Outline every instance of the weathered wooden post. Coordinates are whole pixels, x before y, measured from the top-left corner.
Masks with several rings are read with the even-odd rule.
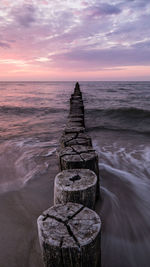
[[[70,113],[73,112],[77,112],[78,111],[83,113],[84,115],[84,105],[83,104],[78,102],[79,101],[72,101],[70,105]]]
[[[68,127],[83,127],[86,128],[82,125],[84,124],[80,121],[68,121],[66,125]]]
[[[64,139],[62,140],[63,144],[64,147],[68,146],[77,145],[87,146],[91,146],[92,144],[90,139],[82,138],[77,138],[79,137],[75,138],[71,140],[65,141]]]
[[[70,114],[76,113],[74,114],[80,114],[84,115],[84,105],[77,100],[78,101],[72,100],[70,104]]]
[[[76,127],[78,126],[66,126],[64,132],[66,133],[64,134],[73,133],[84,133],[85,132],[85,128],[81,126]]]
[[[87,207],[93,209],[95,208],[96,195],[97,183],[97,178],[96,174],[88,169],[74,169],[70,170],[65,170],[57,174],[55,178],[54,193],[54,204],[58,204],[62,203],[73,202],[82,204]]]
[[[67,147],[59,151],[58,155],[59,157],[60,164],[60,168],[61,170],[74,169],[89,169],[96,173],[97,177],[97,199],[99,195],[99,173],[98,160],[98,156],[94,149],[91,147],[79,145],[75,145],[73,146]]]
[[[75,203],[66,203],[65,205],[63,204],[54,206],[43,212],[43,213],[38,219],[38,229],[40,244],[42,251],[44,263],[46,267],[100,267],[100,244],[101,222],[99,216],[92,210],[79,204]]]
[[[78,122],[82,123],[83,128],[84,126],[84,119],[80,117],[75,117],[73,118],[68,118],[68,120],[66,121],[71,122]]]
[[[92,141],[91,139],[87,134],[83,133],[74,133],[66,134],[64,133],[61,138],[60,140],[60,144],[62,148],[64,148],[68,146],[76,145],[91,146],[92,146]]]
[[[75,86],[74,93],[75,96],[81,96],[82,98],[82,94],[80,90],[80,86],[78,82],[77,82]]]
[[[77,82],[75,88],[70,100],[70,109],[66,127],[65,128],[60,143],[60,147],[57,152],[58,152],[60,166],[61,172],[55,177],[54,202],[56,205],[43,212],[43,214],[37,219],[40,244],[43,256],[45,267],[101,267],[100,244],[101,222],[99,216],[92,210],[95,206],[95,201],[99,196],[99,177],[98,158],[97,154],[93,148],[91,138],[85,133],[84,114],[84,107],[79,84]]]

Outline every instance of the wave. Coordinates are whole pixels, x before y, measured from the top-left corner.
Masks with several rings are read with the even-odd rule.
[[[90,125],[89,130],[98,130],[102,129],[113,130],[134,131],[136,132],[149,134],[150,132],[150,110],[138,109],[139,108],[129,107],[131,108],[127,108],[107,109],[95,109],[87,110],[88,116],[93,117],[95,118],[93,122],[94,125]]]
[[[111,109],[88,109],[87,112],[90,113],[97,113],[97,114],[101,112],[102,113],[105,115],[108,115],[115,116],[113,115],[122,116],[120,115],[135,117],[139,116],[143,118],[144,117],[150,117],[150,110],[146,110],[133,107],[128,108],[124,107],[123,108],[119,107],[121,108]]]
[[[131,129],[127,128],[115,127],[111,126],[113,127],[109,126],[96,126],[94,127],[88,127],[88,131],[92,131],[107,130],[116,131],[129,132],[129,131],[141,134],[148,134],[149,136],[150,132],[150,129],[139,129],[129,128]]]
[[[38,113],[48,114],[53,113],[55,113],[64,112],[68,110],[58,108],[42,107],[37,108],[35,107],[26,107],[14,106],[16,107],[12,106],[0,106],[0,114],[5,114],[5,115],[9,114],[14,115],[34,115]]]

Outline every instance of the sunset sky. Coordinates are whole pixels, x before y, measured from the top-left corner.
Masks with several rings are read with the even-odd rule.
[[[52,80],[150,80],[150,0],[116,0],[112,1],[108,0],[90,0],[85,1],[73,0],[0,0],[0,80],[30,80],[40,80],[38,81]]]

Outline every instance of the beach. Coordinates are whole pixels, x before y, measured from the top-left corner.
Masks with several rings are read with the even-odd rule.
[[[102,245],[101,249],[102,261],[102,267],[149,267],[150,259],[149,251],[150,247],[149,242],[150,226],[149,228],[150,214],[149,208],[150,202],[149,190],[150,186],[150,112],[149,103],[150,97],[149,82],[80,82],[85,108],[85,120],[87,132],[92,138],[93,146],[98,153],[99,157],[100,180],[102,200],[97,203],[96,210],[102,221]],[[69,110],[69,99],[74,87],[75,82],[30,82],[6,83],[2,82],[0,86],[1,94],[0,115],[1,119],[0,126],[0,212],[1,216],[0,225],[0,266],[23,267],[42,267],[43,265],[39,246],[37,230],[37,217],[45,210],[53,205],[53,190],[54,178],[59,171],[58,160],[56,152]]]

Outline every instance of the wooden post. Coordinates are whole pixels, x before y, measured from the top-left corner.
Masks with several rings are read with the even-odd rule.
[[[79,122],[83,124],[84,123],[84,122],[83,118],[78,117],[80,118],[76,117],[74,118],[68,118],[68,122]],[[85,125],[83,125],[83,126],[84,126]]]
[[[54,200],[56,205],[44,212],[38,219],[38,229],[40,244],[43,256],[45,267],[101,267],[100,246],[100,242],[101,222],[99,216],[92,210],[88,208],[94,209],[95,205],[95,198],[99,196],[99,178],[98,157],[95,151],[92,147],[92,142],[90,137],[85,133],[84,114],[84,107],[81,93],[79,83],[76,83],[74,94],[71,95],[70,104],[70,109],[67,123],[60,142],[60,149],[57,151],[59,158],[61,172],[55,177]]]
[[[40,244],[43,256],[45,267],[100,267],[100,240],[101,222],[99,216],[92,210],[79,204],[75,203],[67,203],[65,204],[57,205],[46,210],[38,219],[38,229]]]
[[[71,118],[69,119],[74,118],[82,118],[84,121],[84,114],[82,112],[81,114],[77,113],[71,113],[73,114],[69,114],[68,118]]]
[[[60,150],[59,154],[60,168],[61,170],[74,169],[89,169],[95,172],[97,176],[97,199],[99,196],[99,171],[98,160],[98,156],[94,149],[91,147],[79,145],[75,145],[73,146],[67,147],[61,150]]]
[[[70,99],[70,105],[76,105],[76,104],[81,106],[82,105],[83,107],[83,101],[80,97],[80,99],[77,99],[73,97],[71,98]]]
[[[84,105],[81,103],[77,101],[75,102],[76,101],[72,101],[70,105],[70,111],[75,111],[79,110],[80,111],[81,110],[84,114]]]
[[[97,177],[95,173],[87,169],[74,169],[70,170],[65,170],[57,174],[55,178],[54,193],[54,204],[58,204],[62,203],[73,202],[82,204],[87,207],[93,209],[95,208],[96,194],[97,181]]]
[[[70,121],[68,122],[67,122],[66,126],[69,127],[84,127],[82,122],[78,121],[79,122],[75,121]]]
[[[83,133],[73,133],[71,134],[63,134],[61,138],[60,143],[62,148],[69,146],[76,145],[91,146],[92,146],[92,142],[90,137],[87,134]]]
[[[76,127],[75,125],[75,127],[71,126],[66,126],[65,130],[64,130],[66,134],[71,133],[84,133],[85,132],[85,128],[81,126]]]
[[[79,103],[71,103],[70,106],[70,114],[73,113],[85,114],[84,113],[84,105]]]
[[[78,82],[77,82],[75,86],[74,93],[74,95],[78,95],[77,96],[79,95],[82,96],[82,94],[80,90],[80,86]]]

